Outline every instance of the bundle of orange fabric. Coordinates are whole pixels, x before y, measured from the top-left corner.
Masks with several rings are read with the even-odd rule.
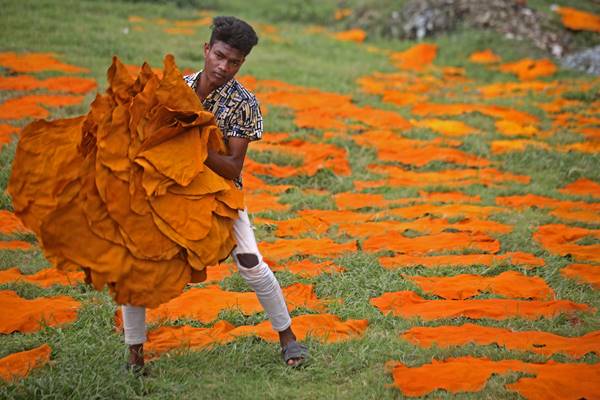
[[[49,260],[59,269],[82,268],[96,290],[108,285],[117,303],[154,307],[178,295],[186,283],[206,279],[205,267],[226,258],[235,245],[231,230],[233,222],[244,205],[242,194],[231,181],[221,177],[204,165],[208,149],[225,152],[225,146],[212,114],[203,110],[198,97],[184,82],[172,56],[167,55],[162,79],[155,75],[146,63],[135,81],[116,57],[108,71],[109,87],[105,94],[96,97],[87,116],[53,121],[35,121],[24,129],[18,146],[8,189],[13,199],[15,212],[38,237]]]

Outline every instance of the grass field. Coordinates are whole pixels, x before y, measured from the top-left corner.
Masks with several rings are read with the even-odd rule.
[[[483,98],[475,92],[485,85],[520,82],[514,75],[468,61],[471,53],[490,48],[506,62],[546,56],[526,42],[511,41],[491,32],[464,30],[426,41],[438,45],[434,71],[415,75],[418,83],[430,76],[445,79],[440,67],[461,67],[469,81],[426,93],[428,103],[473,103],[511,107],[538,117],[539,132],[551,132],[533,139],[548,146],[496,154],[491,143],[516,138],[501,134],[493,118],[474,112],[447,117],[475,128],[475,134],[448,138],[425,126],[395,131],[398,136],[418,140],[459,139],[458,150],[486,161],[502,172],[529,176],[531,181],[490,184],[479,182],[456,186],[435,182],[422,185],[381,185],[359,190],[355,182],[383,179],[369,165],[396,166],[417,173],[461,169],[465,166],[440,159],[420,165],[378,159],[377,149],[354,141],[367,129],[352,128],[329,136],[326,129],[298,126],[295,112],[281,104],[265,102],[265,142],[272,132],[282,132],[311,143],[332,144],[346,151],[351,172],[347,177],[324,168],[313,175],[300,174],[289,177],[259,176],[269,185],[291,185],[278,199],[288,210],[252,212],[257,224],[257,238],[264,243],[277,241],[277,222],[297,217],[302,210],[340,210],[335,195],[349,192],[379,194],[389,201],[421,197],[420,191],[433,192],[461,191],[465,195],[480,196],[479,206],[498,206],[498,197],[533,194],[563,201],[588,201],[591,218],[566,219],[541,206],[521,209],[509,206],[489,216],[488,221],[510,225],[511,231],[488,234],[500,242],[500,254],[518,251],[530,253],[544,261],[544,267],[528,268],[507,262],[451,267],[428,268],[419,266],[396,269],[382,269],[380,257],[394,255],[392,250],[346,252],[336,257],[313,257],[315,261],[330,259],[346,271],[303,278],[286,271],[275,272],[283,288],[297,282],[312,284],[318,298],[344,299],[329,305],[328,312],[344,319],[367,319],[369,325],[363,337],[329,344],[310,337],[311,361],[304,369],[292,370],[282,364],[278,345],[254,337],[202,350],[167,353],[151,362],[152,374],[143,380],[122,371],[127,352],[121,334],[114,329],[115,305],[107,291],[97,292],[84,285],[43,288],[27,283],[0,283],[0,290],[13,290],[26,299],[64,294],[83,302],[76,322],[62,327],[46,327],[38,332],[0,334],[0,357],[48,343],[52,349],[51,362],[20,381],[0,382],[0,398],[17,399],[191,398],[196,399],[385,399],[402,398],[384,364],[392,359],[413,367],[452,357],[473,356],[496,360],[513,359],[529,362],[600,363],[600,354],[590,353],[578,360],[564,354],[542,355],[489,344],[423,348],[398,337],[412,327],[458,326],[469,321],[484,326],[549,332],[565,336],[582,336],[600,327],[600,297],[592,285],[567,278],[560,271],[570,263],[583,262],[574,255],[561,255],[549,250],[533,237],[541,226],[560,223],[600,233],[599,197],[570,195],[558,190],[582,177],[600,183],[600,160],[597,133],[593,141],[580,133],[582,128],[598,129],[600,79],[564,69],[535,81],[554,82],[565,86],[558,94],[546,91]],[[416,44],[369,37],[365,43],[339,41],[313,27],[329,24],[327,30],[343,29],[334,20],[335,2],[290,2],[288,8],[263,0],[250,7],[244,1],[207,1],[202,9],[162,2],[45,0],[33,1],[4,0],[0,17],[1,52],[53,52],[64,62],[89,69],[87,76],[97,80],[99,92],[106,88],[106,71],[114,54],[127,64],[140,65],[145,61],[161,69],[164,54],[172,53],[181,69],[197,70],[203,66],[202,45],[209,35],[208,26],[195,26],[191,35],[165,33],[175,20],[200,19],[200,10],[212,15],[234,14],[256,25],[261,39],[239,73],[261,81],[270,80],[351,96],[354,105],[392,111],[410,121],[427,118],[413,113],[412,104],[401,106],[383,101],[381,95],[365,93],[357,81],[376,72],[390,74],[398,72],[386,52],[401,52]],[[594,310],[541,318],[473,319],[463,316],[431,320],[385,315],[369,301],[387,292],[410,290],[429,300],[440,298],[419,287],[407,277],[448,277],[472,273],[492,278],[507,270],[542,279],[553,290],[555,298],[585,304]],[[16,239],[34,244],[33,250],[0,250],[0,271],[16,266],[27,275],[49,266],[32,234],[2,234],[3,241]],[[523,371],[492,375],[480,392],[454,394],[439,389],[427,398],[521,398],[504,385],[519,381]],[[303,156],[251,147],[248,157],[257,163],[301,168]],[[0,209],[12,210],[11,200],[5,192],[18,139],[14,137],[0,152]],[[538,106],[561,98],[576,101],[560,111],[592,120],[591,126],[554,124],[556,117]],[[358,242],[361,249],[368,245],[368,237],[350,234],[334,223],[324,232],[305,231],[297,237],[333,240],[338,243]],[[89,92],[80,105],[50,109],[52,119],[86,114],[96,92]],[[247,316],[236,310],[225,310],[218,317],[237,325],[254,325],[266,319],[263,313]],[[250,290],[237,273],[219,283],[223,289],[234,291]],[[600,235],[588,234],[577,243],[583,247],[598,248]],[[384,212],[404,206],[360,206],[358,213]],[[557,2],[599,13],[592,1]],[[560,150],[575,143],[595,143],[595,151]],[[0,103],[27,93],[0,89]],[[191,320],[176,320],[167,325],[213,326]],[[0,122],[21,128],[33,120],[27,118]],[[539,0],[530,3],[547,13],[551,2]],[[381,220],[403,223],[412,218],[388,215]],[[292,317],[317,312],[301,307],[292,312]],[[497,293],[478,293],[477,299],[501,298]],[[437,254],[464,254],[471,249],[441,251]],[[418,237],[424,233],[408,229],[403,236]],[[57,72],[40,72],[38,78],[57,76]],[[295,255],[280,264],[308,257]],[[588,39],[600,41],[600,36],[586,33]],[[471,215],[453,216],[455,223]],[[9,76],[9,70],[0,68],[0,76]],[[443,204],[432,202],[432,213]],[[269,187],[251,189],[258,194]]]

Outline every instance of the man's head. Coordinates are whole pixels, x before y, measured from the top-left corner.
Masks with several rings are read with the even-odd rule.
[[[238,71],[253,47],[258,43],[258,38],[255,31],[250,25],[243,21],[234,17],[228,16],[220,16],[213,19],[212,32],[209,43],[205,43],[204,48],[205,63],[204,68],[204,72],[211,83],[218,87],[234,77]]]

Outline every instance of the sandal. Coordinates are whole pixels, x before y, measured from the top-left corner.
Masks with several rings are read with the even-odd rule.
[[[294,368],[298,367],[302,365],[307,361],[309,354],[308,349],[305,345],[301,344],[296,341],[292,341],[285,345],[282,349],[282,356],[285,363],[287,365]],[[293,359],[297,359],[295,363],[290,365],[288,362]]]

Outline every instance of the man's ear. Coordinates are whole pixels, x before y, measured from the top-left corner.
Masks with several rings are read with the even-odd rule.
[[[208,43],[204,43],[204,54],[205,58],[206,58],[210,49],[210,44]]]

